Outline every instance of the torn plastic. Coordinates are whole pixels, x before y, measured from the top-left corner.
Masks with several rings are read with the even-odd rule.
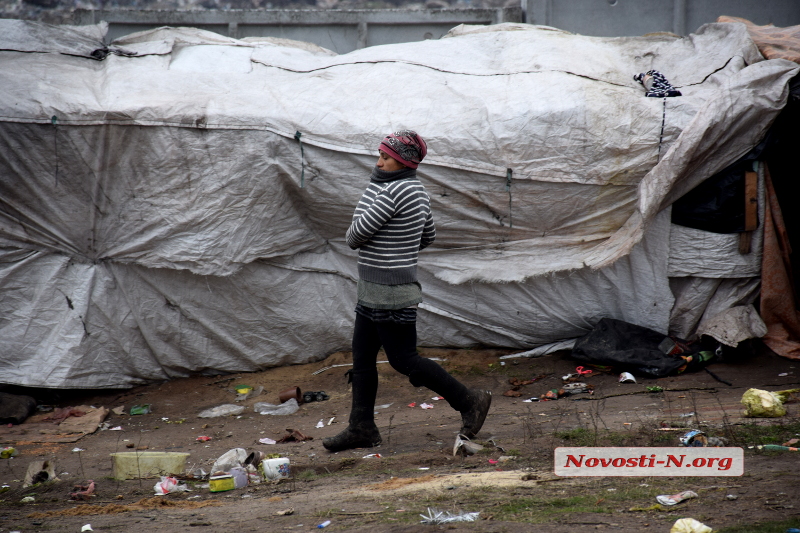
[[[432,508],[427,508],[427,515],[423,514],[419,514],[422,518],[421,523],[436,525],[457,522],[475,522],[481,512],[463,512],[453,513],[439,510]]]
[[[178,492],[185,492],[190,491],[189,487],[185,484],[180,484],[176,478],[168,476],[161,476],[160,481],[154,485],[154,490],[156,495],[163,495]]]
[[[198,418],[210,418],[234,415],[239,415],[243,413],[245,409],[245,406],[230,404],[224,404],[210,409],[205,410],[198,414]]]
[[[670,533],[712,533],[712,528],[692,518],[682,518],[677,520],[670,530]]]
[[[220,472],[229,472],[236,467],[243,467],[248,455],[247,451],[242,448],[235,448],[226,452],[215,461],[211,469],[210,474],[213,476]]]
[[[686,500],[696,498],[698,497],[697,493],[690,490],[688,490],[672,495],[660,495],[656,497],[657,501],[662,505],[669,506],[673,506],[678,504]]]
[[[456,456],[460,452],[466,455],[472,455],[484,449],[483,445],[473,442],[466,436],[459,434],[456,437],[453,449],[453,456]]]
[[[270,415],[283,416],[293,414],[299,410],[299,404],[295,398],[292,398],[279,405],[263,402],[254,403],[254,411],[262,415]]]

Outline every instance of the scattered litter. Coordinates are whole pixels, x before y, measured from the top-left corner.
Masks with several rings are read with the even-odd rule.
[[[247,470],[243,467],[233,467],[230,471],[234,481],[234,485],[237,489],[246,487],[249,481],[248,474]]]
[[[81,533],[89,531],[94,531],[91,526],[91,524],[85,524],[81,529]]]
[[[369,458],[382,458],[382,455],[378,453],[372,453],[374,454],[370,454],[363,456],[364,459]]]
[[[656,393],[663,392],[663,387],[657,386],[647,386],[646,388],[648,392],[652,393]]]
[[[304,403],[310,403],[316,401],[324,401],[329,399],[329,395],[323,391],[317,392],[305,392],[302,397]]]
[[[418,470],[428,470],[431,468],[429,467],[419,467]]]
[[[657,501],[661,504],[667,506],[673,506],[686,500],[696,498],[699,496],[694,492],[689,490],[688,490],[672,495],[660,495],[656,497]]]
[[[525,403],[529,403],[536,402],[540,401],[538,397],[533,397],[522,401]]]
[[[246,407],[240,405],[224,404],[213,408],[205,410],[198,414],[198,417],[203,418],[211,418],[232,415],[239,415],[243,413]]]
[[[271,403],[261,402],[254,404],[254,410],[262,415],[275,415],[280,416],[292,414],[299,410],[299,404],[295,398],[291,398],[280,405],[269,404]]]
[[[258,442],[262,444],[271,445],[273,445],[277,443],[278,442],[270,438],[265,438],[267,437],[263,438],[260,438]]]
[[[498,460],[492,459],[488,459],[489,464],[493,465],[497,465],[498,464]]]
[[[111,431],[121,431],[124,429],[120,426],[116,426],[109,429]]]
[[[71,450],[74,453],[78,453],[86,450],[78,447],[76,447]]]
[[[290,459],[286,457],[274,457],[262,461],[261,466],[261,470],[263,475],[266,480],[279,481],[282,479],[289,479],[291,472]]]
[[[209,482],[209,492],[222,492],[231,490],[235,489],[235,483],[232,475],[228,474],[223,474],[219,475],[210,477]]]
[[[221,472],[228,472],[235,467],[242,467],[248,456],[248,454],[244,448],[233,448],[216,459],[211,469],[211,474],[215,475]]]
[[[755,450],[756,449],[767,451],[800,451],[800,448],[777,445],[768,444],[766,445],[761,445],[755,446]],[[753,445],[748,448],[753,448]]]
[[[793,438],[788,441],[783,443],[783,446],[792,446],[797,443],[800,442],[800,439],[796,438]]]
[[[472,455],[484,449],[484,446],[477,443],[472,442],[470,439],[463,435],[459,434],[456,438],[453,449],[453,456],[456,456],[462,449],[464,454],[468,455]]]
[[[94,480],[89,480],[88,485],[76,485],[72,488],[75,492],[70,493],[70,500],[81,501],[87,501],[96,496],[95,491],[96,486]]]
[[[786,410],[782,404],[792,398],[794,394],[800,393],[800,389],[793,389],[773,392],[750,388],[742,396],[741,402],[745,407],[744,416],[749,417],[762,417],[766,418],[781,417],[786,415]]]
[[[330,426],[332,424],[335,419],[335,417],[332,417],[328,420],[327,425]],[[389,405],[391,405],[390,403]]]
[[[688,413],[684,413],[679,415],[679,418],[689,418],[696,415],[696,413],[694,412],[690,412]]]
[[[692,518],[684,518],[677,520],[670,530],[670,533],[712,533],[712,529],[704,524]]]
[[[474,522],[478,517],[480,513],[478,512],[465,512],[454,513],[446,512],[431,508],[427,508],[428,515],[420,514],[423,520],[421,522],[425,524],[437,525],[442,524],[456,522]]]
[[[262,386],[255,388],[245,385],[240,385],[236,387],[237,396],[233,401],[240,402],[258,396],[264,391],[264,387]]]
[[[116,407],[112,409],[111,408],[111,412],[118,416],[124,414],[124,405]]]
[[[375,407],[375,409],[386,409],[392,405],[393,405],[393,403],[389,403],[387,404],[383,404]]]
[[[294,442],[302,442],[308,440],[313,440],[313,437],[304,434],[298,430],[287,428],[286,431],[289,432],[280,439],[276,441],[277,443]]]
[[[318,428],[323,428],[325,425],[323,419],[320,419],[316,425],[315,427]]]
[[[412,402],[407,406],[411,408],[416,407],[416,402]]]
[[[781,377],[785,377],[789,375],[789,374],[785,372],[783,373],[779,373],[778,376]]]
[[[622,383],[636,383],[636,379],[635,378],[631,373],[627,372],[624,372],[620,374],[619,378],[619,382]]]
[[[18,450],[17,450],[13,447],[4,447],[0,452],[0,458],[4,459],[8,459],[12,457],[14,457],[18,455]]]
[[[278,511],[274,514],[277,516],[285,516],[294,514],[294,509],[290,507],[286,509]]]
[[[725,496],[727,500],[732,501],[737,500],[739,496],[738,495],[730,494],[729,494]]]
[[[205,436],[198,436],[196,439],[197,441],[202,442],[207,442],[211,440],[212,438],[213,437]]]
[[[582,382],[574,382],[570,383],[564,384],[562,389],[566,395],[572,395],[590,392],[591,393],[593,389],[592,385]]]
[[[177,478],[166,476],[161,476],[160,481],[154,485],[154,490],[156,495],[163,495],[176,492],[186,492],[190,490],[186,484],[179,484]]]
[[[427,403],[423,403],[419,406],[423,409],[432,409],[435,407],[432,405]]]
[[[592,374],[594,372],[590,369],[586,370],[585,371],[583,366],[577,366],[575,370],[577,375],[580,377],[580,376]]]
[[[130,415],[143,415],[148,414],[152,412],[152,408],[151,404],[144,404],[140,405],[135,405],[131,407],[130,411]]]
[[[331,524],[331,520],[327,520],[325,521],[315,527],[321,529],[326,527]]]
[[[21,499],[21,503],[35,503],[35,498],[31,496],[28,496]]]
[[[499,456],[497,460],[497,461],[501,463],[510,461],[515,459],[515,457],[513,456]]]
[[[431,398],[431,399],[435,401],[443,400],[446,398],[439,396],[435,396]]]
[[[707,446],[708,442],[707,438],[705,435],[705,433],[699,430],[691,430],[679,438],[679,440],[682,446],[691,447],[702,447]]]

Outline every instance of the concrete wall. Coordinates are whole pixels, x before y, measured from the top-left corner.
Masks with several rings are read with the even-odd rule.
[[[634,36],[654,32],[665,31],[683,35],[691,33],[704,24],[713,22],[721,15],[741,17],[760,25],[771,24],[778,26],[800,25],[800,0],[523,0],[526,13],[526,20],[531,23],[552,26],[576,33],[597,36]]]
[[[242,10],[184,11],[75,10],[75,23],[80,25],[96,23],[103,20],[109,23],[108,39],[111,40],[130,33],[163,26],[191,26],[237,38],[252,37],[278,37],[311,42],[339,53],[345,53],[367,46],[440,38],[452,28],[460,24],[490,24],[522,21],[522,7],[496,9],[394,10]]]
[[[112,39],[134,32],[161,26],[191,26],[238,38],[272,36],[312,42],[339,53],[345,53],[367,46],[441,38],[450,28],[462,24],[494,24],[502,22],[526,22],[552,26],[575,33],[598,36],[633,36],[662,31],[685,35],[723,15],[742,17],[760,25],[772,23],[777,26],[800,25],[800,0],[521,0],[521,7],[495,9],[483,8],[427,10],[218,10],[194,11],[75,10],[75,24],[91,24],[104,20],[109,23],[108,38]]]

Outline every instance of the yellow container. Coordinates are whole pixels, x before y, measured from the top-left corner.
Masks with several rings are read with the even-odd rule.
[[[229,475],[224,475],[214,476],[209,479],[209,486],[210,492],[219,492],[233,490],[235,487],[235,483],[234,479],[232,475],[228,474]]]
[[[153,478],[165,475],[184,474],[185,464],[189,453],[173,452],[158,452],[136,451],[134,452],[121,452],[109,454],[113,457],[113,475],[116,480]]]

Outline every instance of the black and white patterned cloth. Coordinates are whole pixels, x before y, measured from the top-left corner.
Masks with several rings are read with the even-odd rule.
[[[633,78],[644,86],[646,91],[646,97],[655,97],[657,98],[682,96],[681,92],[675,89],[662,73],[656,70],[649,70],[648,72],[636,74]]]

